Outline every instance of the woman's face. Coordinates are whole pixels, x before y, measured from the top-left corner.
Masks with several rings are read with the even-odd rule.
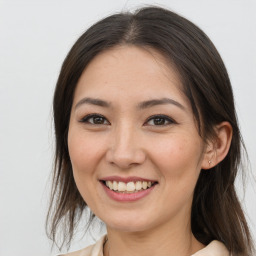
[[[75,181],[82,196],[92,211],[110,228],[125,231],[144,231],[156,228],[162,225],[186,225],[190,220],[190,215],[193,193],[201,169],[206,163],[204,156],[204,145],[198,133],[190,105],[188,101],[181,91],[181,84],[177,74],[158,52],[151,50],[147,50],[132,46],[120,46],[106,51],[95,57],[84,71],[78,82],[74,97],[70,121],[68,137],[68,145]]]

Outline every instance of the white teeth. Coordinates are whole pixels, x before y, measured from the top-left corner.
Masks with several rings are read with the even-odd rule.
[[[137,192],[141,190],[144,190],[151,187],[154,184],[151,182],[143,181],[129,182],[127,183],[115,181],[106,181],[105,183],[108,188],[115,191],[122,192]]]
[[[134,182],[128,182],[126,185],[126,190],[129,192],[135,191],[135,186]]]
[[[126,190],[126,184],[123,182],[119,182],[118,185],[118,189],[117,190],[121,192],[127,191]]]
[[[113,184],[113,190],[116,190],[114,191],[118,190],[118,182],[114,181]],[[111,181],[110,180],[110,182],[111,182]],[[110,187],[110,189],[111,189],[111,188]]]
[[[136,185],[136,190],[139,191],[137,190],[141,190],[142,186],[142,185],[141,181],[137,181],[135,187]]]
[[[113,189],[113,183],[111,181],[107,181],[106,184],[112,191]]]
[[[146,189],[148,186],[147,182],[145,181],[143,181],[142,184],[143,189]]]

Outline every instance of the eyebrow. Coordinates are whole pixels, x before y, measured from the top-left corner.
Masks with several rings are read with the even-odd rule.
[[[76,109],[80,106],[84,104],[97,105],[97,106],[106,107],[110,107],[111,105],[110,103],[100,99],[90,98],[87,97],[82,99],[76,104],[75,109]]]
[[[155,99],[144,101],[140,103],[137,105],[137,109],[143,109],[159,105],[172,104],[178,107],[183,110],[185,110],[185,108],[183,105],[176,101],[172,99],[168,98],[162,98],[160,99]],[[86,98],[81,99],[75,106],[75,109],[84,104],[97,105],[97,106],[106,107],[108,108],[111,107],[111,103],[100,99],[86,97]]]
[[[162,98],[160,99],[154,99],[142,102],[138,104],[138,107],[139,109],[143,109],[154,106],[159,105],[172,104],[184,110],[185,110],[185,107],[183,105],[176,101],[172,99],[168,98]]]

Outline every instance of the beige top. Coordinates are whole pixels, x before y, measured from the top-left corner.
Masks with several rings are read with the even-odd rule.
[[[58,256],[103,256],[103,245],[106,240],[106,236],[104,236],[94,244],[87,247],[78,251],[60,255]],[[190,256],[230,256],[229,252],[228,251],[224,245],[220,242],[215,240],[216,241],[213,241],[207,246],[201,250]]]

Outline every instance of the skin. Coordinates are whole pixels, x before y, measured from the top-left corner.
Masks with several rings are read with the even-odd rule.
[[[104,254],[113,256],[120,255],[154,255],[191,255],[204,247],[192,234],[190,226],[190,218],[193,193],[200,171],[211,167],[223,159],[228,149],[232,130],[227,122],[215,128],[220,137],[216,143],[209,143],[205,145],[197,130],[190,104],[186,97],[181,91],[182,86],[176,71],[157,51],[150,49],[144,49],[133,46],[119,46],[101,53],[90,62],[79,79],[75,92],[70,119],[68,138],[68,146],[76,184],[82,196],[90,208],[107,225],[108,241],[104,249]],[[106,194],[100,181],[104,177],[113,175],[123,177],[135,176],[159,182],[146,197],[134,202],[116,202]],[[141,109],[136,108],[138,104],[146,100],[168,98],[178,102],[151,106]],[[111,107],[106,107],[82,102],[85,97],[100,99],[110,103]],[[95,124],[95,118],[85,119],[87,115],[94,113],[100,114],[99,123]],[[156,119],[151,119],[152,115],[164,115],[171,119],[160,119],[160,126]]]

